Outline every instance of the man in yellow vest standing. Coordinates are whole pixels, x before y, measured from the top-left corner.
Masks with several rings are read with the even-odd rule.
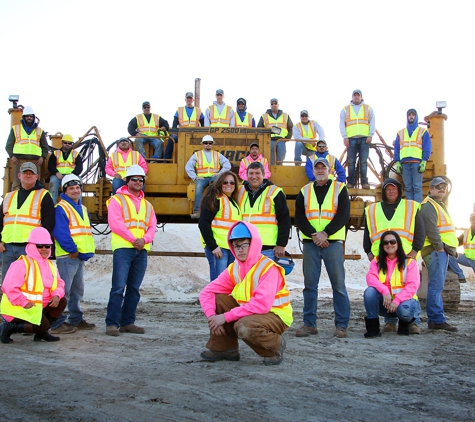
[[[316,146],[315,142],[321,140],[325,141],[325,135],[323,127],[320,126],[316,120],[309,120],[309,112],[303,109],[300,113],[300,122],[293,126],[293,139],[295,139],[295,155],[294,160],[298,166],[303,162],[301,156],[304,155],[308,158],[309,157],[316,153]]]
[[[335,314],[335,326],[334,337],[345,338],[350,316],[350,304],[345,284],[344,253],[343,243],[346,237],[346,226],[350,218],[350,203],[347,189],[344,183],[329,179],[329,162],[322,158],[315,161],[314,169],[316,181],[308,184],[302,188],[296,199],[295,208],[295,223],[301,232],[303,243],[304,300],[303,315],[303,326],[296,331],[296,337],[306,337],[310,334],[314,335],[318,333],[316,324],[317,320],[318,287],[323,261],[329,277],[333,292],[333,302]]]
[[[191,215],[191,219],[198,219],[200,215],[199,211],[202,195],[205,188],[217,178],[218,174],[230,170],[231,166],[229,160],[217,151],[213,151],[212,149],[214,142],[213,136],[205,135],[202,139],[203,150],[195,152],[190,158],[185,166],[185,170],[190,178],[196,183],[195,192],[195,197],[193,213]]]
[[[73,174],[79,177],[83,169],[83,162],[77,151],[72,149],[73,143],[72,135],[66,134],[62,138],[62,145],[61,149],[54,151],[50,156],[48,163],[48,169],[51,174],[49,182],[49,190],[53,199],[53,201],[56,205],[60,184],[61,186],[61,181],[65,175]]]
[[[235,127],[235,119],[234,110],[229,106],[224,103],[224,92],[221,88],[216,91],[216,101],[212,102],[214,103],[206,109],[204,119],[204,127]]]
[[[237,101],[237,110],[235,114],[235,127],[246,128],[251,128],[255,127],[255,120],[252,114],[247,111],[247,101],[243,98],[239,98]]]
[[[30,232],[36,227],[43,227],[51,234],[55,225],[54,210],[54,204],[50,194],[38,180],[38,172],[37,167],[34,163],[28,162],[24,162],[20,167],[20,171],[18,175],[20,182],[20,189],[15,191],[9,192],[5,197],[2,206],[2,211],[0,214],[0,252],[2,252],[2,281],[10,265],[21,256],[25,254],[25,249]]]
[[[129,167],[126,174],[126,185],[120,188],[115,195],[110,198],[107,204],[108,208],[108,222],[112,233],[111,242],[113,253],[112,285],[107,309],[106,324],[106,334],[112,336],[118,336],[122,333],[144,334],[146,329],[135,325],[136,310],[140,297],[140,289],[147,266],[147,252],[149,251],[154,238],[157,222],[155,212],[151,204],[144,199],[142,188],[146,178],[145,173],[139,165]]]
[[[277,97],[270,100],[270,108],[261,117],[257,127],[269,128],[272,130],[271,139],[271,158],[270,156],[271,165],[275,165],[277,159],[277,162],[281,162],[285,160],[286,150],[286,146],[285,141],[279,141],[285,139],[291,139],[293,131],[293,124],[288,114],[279,109],[279,105]]]
[[[69,174],[62,177],[62,192],[59,202],[55,209],[55,226],[53,232],[56,248],[56,261],[59,273],[65,284],[65,296],[68,301],[69,319],[63,314],[51,324],[51,334],[65,334],[74,332],[78,329],[90,330],[94,328],[95,324],[87,322],[84,318],[80,305],[84,292],[84,263],[94,256],[95,249],[94,240],[92,235],[89,215],[87,209],[82,203],[81,197],[82,191],[82,181],[76,174]]]
[[[426,310],[428,318],[428,329],[440,329],[452,332],[458,331],[457,328],[447,323],[443,308],[442,293],[445,282],[448,265],[448,256],[457,256],[458,241],[455,230],[455,227],[444,203],[443,200],[447,192],[447,183],[442,177],[436,177],[430,182],[429,195],[422,201],[421,213],[424,220],[426,232],[426,238],[421,254],[427,268],[429,276],[426,304]]]
[[[38,125],[36,121],[36,116],[31,106],[26,106],[23,110],[23,115],[20,124],[13,126],[10,132],[6,145],[6,151],[14,164],[14,180],[12,186],[12,190],[18,190],[20,183],[18,176],[20,172],[20,166],[26,162],[33,162],[37,167],[37,174],[40,174],[40,168],[49,151],[49,147],[47,142],[45,133]]]
[[[367,175],[367,162],[369,155],[369,150],[372,139],[375,132],[375,118],[373,110],[370,106],[364,103],[361,91],[357,89],[353,91],[352,100],[348,106],[344,107],[340,114],[340,132],[344,140],[344,144],[347,149],[348,170],[347,187],[354,188],[357,183],[356,176],[356,159],[359,155],[361,185],[365,190],[370,188]]]
[[[133,150],[132,148],[130,139],[123,137],[117,141],[118,146],[115,152],[111,154],[105,168],[106,174],[112,177],[112,192],[114,195],[119,188],[125,185],[125,181],[124,178],[128,168],[138,164],[143,170],[145,174],[149,171],[145,160],[138,152]]]
[[[417,112],[414,108],[407,111],[407,126],[399,131],[394,142],[394,158],[396,170],[401,173],[404,182],[407,199],[416,201],[421,203],[423,198],[422,186],[423,182],[423,174],[426,168],[426,164],[430,157],[432,147],[429,133],[426,129],[419,126]]]
[[[146,136],[146,138],[136,138],[135,141],[136,147],[143,158],[147,158],[144,147],[145,143],[149,142],[154,151],[152,158],[157,159],[161,159],[163,155],[163,140],[159,137],[165,135],[165,132],[169,130],[169,125],[167,121],[157,114],[151,114],[151,106],[149,101],[144,101],[142,105],[143,113],[136,116],[129,122],[128,129],[128,133],[132,136]]]
[[[251,223],[237,222],[229,229],[228,240],[229,248],[237,260],[202,290],[199,297],[201,306],[208,320],[210,337],[206,345],[207,349],[201,353],[201,358],[207,361],[217,361],[221,360],[240,361],[238,338],[241,339],[259,355],[264,357],[263,365],[278,365],[283,361],[286,342],[282,335],[293,322],[289,291],[286,287],[285,270],[260,252],[262,245],[258,230]]]

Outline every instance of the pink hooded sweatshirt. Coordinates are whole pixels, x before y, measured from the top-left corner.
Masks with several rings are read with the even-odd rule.
[[[40,271],[44,287],[43,296],[43,308],[46,307],[53,296],[57,296],[61,299],[65,294],[64,287],[65,285],[56,268],[57,280],[57,287],[53,292],[51,289],[53,282],[53,276],[47,259],[42,258],[37,248],[35,243],[28,243],[26,247],[26,255],[31,258],[37,261]],[[19,259],[11,264],[3,282],[2,289],[3,293],[7,296],[12,305],[23,307],[28,304],[28,300],[25,295],[21,293],[20,289],[24,283],[26,272],[26,268],[22,259]],[[9,322],[15,318],[11,316],[3,315],[4,319]],[[30,233],[30,240],[35,240]],[[52,254],[50,248],[48,257]]]
[[[241,161],[239,171],[239,176],[242,180],[247,181],[247,168],[242,159]],[[267,160],[265,164],[263,164],[264,168],[264,179],[270,179],[271,175],[268,164]],[[247,158],[252,162],[260,161],[264,157],[260,153],[255,161],[250,154],[245,158]]]
[[[254,291],[253,295],[249,301],[224,313],[225,318],[228,323],[253,314],[265,314],[269,312],[273,305],[276,293],[280,291],[285,285],[285,280],[282,276],[277,266],[272,266],[259,281],[258,286]],[[246,222],[236,222],[230,229],[228,235],[228,242],[229,248],[235,257],[235,265],[239,265],[239,273],[242,280],[249,271],[257,262],[261,257],[262,242],[257,229],[254,225]],[[235,285],[232,280],[227,269],[213,281],[206,286],[201,292],[199,296],[200,304],[207,318],[216,314],[216,309],[215,294],[224,294],[231,295]],[[240,223],[245,224],[252,236],[250,243],[249,252],[246,261],[242,262],[237,259],[230,241],[229,236],[235,225]]]
[[[373,259],[370,264],[370,268],[366,277],[368,287],[374,287],[381,295],[390,294],[390,278],[397,264],[397,258],[393,259],[386,258],[387,260],[387,265],[388,269],[386,275],[386,279],[384,285],[379,279],[379,272],[376,259]],[[410,299],[415,295],[420,285],[420,275],[418,266],[416,260],[412,260],[407,267],[405,287],[394,297],[393,301],[399,306],[401,303]]]

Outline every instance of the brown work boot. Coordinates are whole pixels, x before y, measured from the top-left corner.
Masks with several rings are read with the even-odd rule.
[[[382,334],[383,333],[397,332],[397,325],[392,323],[389,323],[389,322],[385,324],[381,330]]]
[[[307,337],[310,333],[311,335],[315,335],[319,332],[318,331],[317,327],[312,327],[307,325],[303,325],[303,326],[296,330],[296,337]]]
[[[82,319],[80,323],[76,326],[77,329],[88,330],[94,329],[96,325],[92,323],[88,323],[86,320]]]
[[[55,328],[50,330],[50,333],[53,334],[68,334],[75,333],[77,330],[77,328],[67,323],[64,323],[59,326]]]
[[[409,329],[409,334],[421,334],[421,329],[417,324],[413,323],[411,323]]]
[[[444,330],[452,332],[457,332],[458,330],[456,327],[451,325],[446,322],[438,324],[430,323],[429,322],[428,327],[429,329],[440,330]]]
[[[137,326],[134,324],[127,324],[129,325],[121,326],[118,332],[125,333],[143,334],[145,333],[145,329],[142,327]]]
[[[278,365],[283,361],[284,351],[286,348],[286,342],[285,338],[281,336],[281,343],[274,356],[270,357],[265,357],[263,361],[263,364],[267,366],[270,365]]]
[[[118,327],[114,326],[106,326],[106,334],[110,336],[114,336],[118,337],[120,335]]]
[[[200,355],[202,359],[209,361],[218,361],[222,360],[235,361],[239,361],[240,359],[239,349],[235,349],[226,351],[219,352],[221,351],[216,351],[208,350],[208,349],[203,351]]]
[[[339,338],[345,338],[347,337],[347,333],[346,328],[339,326],[335,329],[333,336]]]

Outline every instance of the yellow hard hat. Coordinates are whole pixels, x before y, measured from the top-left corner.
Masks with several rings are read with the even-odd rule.
[[[73,137],[69,134],[65,134],[64,136],[63,134],[62,141],[70,142],[74,142],[73,139]]]

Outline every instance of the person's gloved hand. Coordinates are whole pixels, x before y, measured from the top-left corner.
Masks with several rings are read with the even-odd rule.
[[[399,161],[395,163],[395,168],[397,173],[402,174],[402,165]]]
[[[419,173],[424,173],[426,169],[426,166],[427,162],[425,161],[421,161],[420,165],[419,166]]]

